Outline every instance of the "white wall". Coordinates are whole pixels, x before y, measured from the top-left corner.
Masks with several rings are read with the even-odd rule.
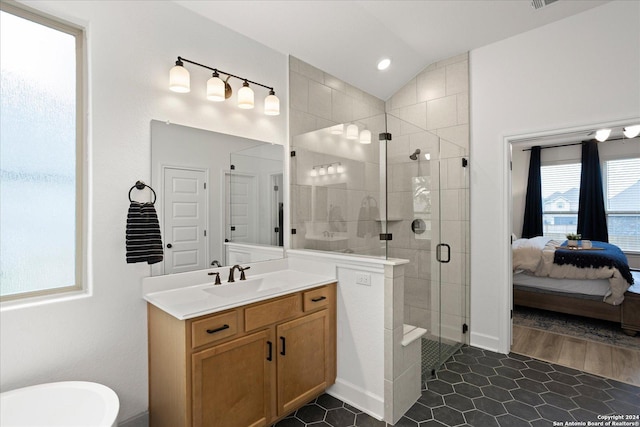
[[[124,232],[128,202],[127,193],[136,180],[150,181],[150,120],[155,119],[282,144],[287,143],[286,113],[276,117],[263,116],[260,100],[268,94],[255,87],[257,109],[251,111],[239,110],[231,100],[224,103],[209,103],[204,96],[205,81],[211,74],[191,67],[192,93],[178,94],[168,91],[168,73],[178,55],[274,86],[283,112],[287,112],[287,57],[169,2],[159,1],[130,2],[30,1],[26,4],[87,27],[89,112],[87,160],[89,177],[87,184],[88,269],[86,282],[92,293],[86,298],[2,311],[0,321],[1,334],[0,385],[2,391],[33,384],[57,380],[89,380],[103,383],[116,390],[121,402],[120,421],[125,420],[147,410],[147,359],[146,308],[141,295],[141,279],[151,273],[147,264],[126,264]],[[233,81],[235,91],[240,87]]]
[[[523,34],[472,51],[470,55],[471,107],[471,344],[504,352],[509,350],[509,314],[508,287],[510,271],[510,218],[508,214],[508,167],[504,137],[607,122],[637,117],[640,111],[640,2],[614,1],[580,14]]]

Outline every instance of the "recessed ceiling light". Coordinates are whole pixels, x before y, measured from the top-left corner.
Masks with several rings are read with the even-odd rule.
[[[380,61],[377,66],[378,70],[383,70],[387,69],[390,65],[391,61],[389,58],[385,58]]]

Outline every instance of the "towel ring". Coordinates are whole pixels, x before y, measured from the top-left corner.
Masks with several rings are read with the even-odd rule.
[[[141,181],[137,181],[134,186],[131,187],[129,191],[128,197],[130,202],[133,202],[131,195],[132,190],[135,188],[139,190],[143,190],[146,187],[150,189],[153,195],[153,200],[150,204],[155,204],[157,197],[156,193],[155,192],[152,187],[148,186],[148,185]]]

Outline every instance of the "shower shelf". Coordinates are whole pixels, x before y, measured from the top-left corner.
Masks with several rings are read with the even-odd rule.
[[[374,221],[379,222],[385,222],[383,221],[390,222],[397,222],[405,220],[402,218],[388,218],[386,219],[374,219]]]

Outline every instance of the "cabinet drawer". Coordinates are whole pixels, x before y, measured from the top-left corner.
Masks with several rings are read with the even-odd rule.
[[[255,329],[273,324],[281,320],[287,319],[302,313],[302,302],[300,294],[295,294],[277,300],[261,304],[245,309],[245,331],[250,331]]]
[[[192,348],[194,348],[220,340],[237,334],[238,318],[237,320],[238,312],[234,311],[209,317],[192,323]]]
[[[303,298],[303,307],[305,312],[319,308],[326,307],[331,303],[332,295],[331,289],[328,287],[323,287],[305,292],[304,291]]]

